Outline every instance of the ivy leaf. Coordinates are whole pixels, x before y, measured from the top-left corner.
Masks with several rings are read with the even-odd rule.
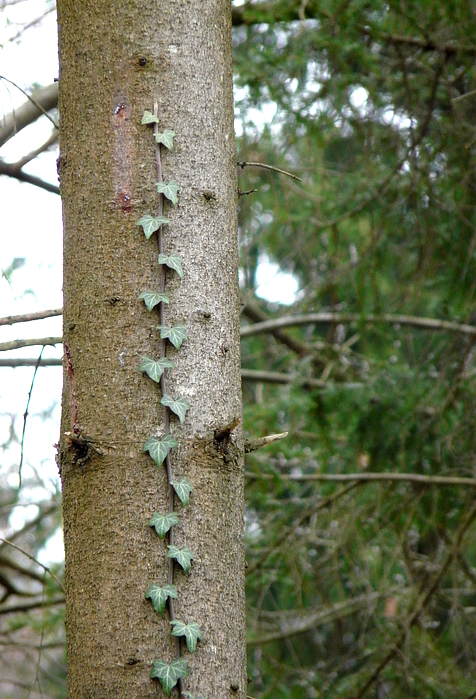
[[[162,253],[161,253],[158,260],[159,264],[164,264],[177,272],[180,278],[183,278],[182,259],[177,253],[173,253],[168,256]]]
[[[193,559],[193,555],[191,551],[187,548],[180,549],[173,545],[168,545],[169,551],[167,555],[168,557],[176,560],[183,569],[185,573],[189,572],[191,568],[191,560]]]
[[[170,150],[173,148],[173,139],[175,135],[175,132],[168,129],[165,129],[163,133],[155,133],[155,139],[157,143],[160,143]]]
[[[143,452],[148,451],[151,457],[158,466],[162,464],[171,448],[176,447],[178,443],[169,433],[159,440],[155,437],[149,437],[146,441],[143,448]]]
[[[157,326],[161,334],[161,339],[166,339],[167,337],[172,344],[173,344],[176,349],[179,349],[183,341],[187,339],[187,334],[185,326],[176,326],[172,327],[164,326]]]
[[[153,668],[149,677],[159,679],[160,682],[167,696],[170,695],[171,691],[175,686],[180,678],[188,677],[189,673],[186,659],[181,658],[173,661],[170,665],[163,660],[155,660],[153,663]]]
[[[153,308],[161,302],[168,304],[169,302],[169,298],[167,294],[159,292],[145,291],[140,294],[138,298],[143,300],[149,312],[153,310]]]
[[[178,199],[177,194],[179,190],[179,186],[173,181],[171,181],[167,184],[163,182],[157,182],[157,191],[162,194],[176,206]]]
[[[191,406],[185,399],[184,397],[180,397],[176,400],[174,400],[168,395],[164,394],[161,400],[161,404],[169,408],[172,412],[178,416],[181,424],[184,422],[186,413]]]
[[[175,586],[166,584],[162,588],[155,584],[150,585],[145,594],[145,597],[150,599],[155,610],[160,614],[164,613],[166,602],[168,597],[172,597],[173,599],[177,599],[178,594]]]
[[[155,513],[149,521],[149,526],[154,527],[157,533],[162,540],[171,527],[179,523],[179,518],[177,514],[173,512],[170,512],[164,515],[159,513]]]
[[[145,235],[148,240],[153,233],[159,229],[161,225],[170,223],[170,221],[167,217],[163,216],[154,217],[148,214],[143,216],[138,220],[136,225],[142,226]]]
[[[183,622],[179,620],[174,620],[168,623],[173,626],[172,636],[185,636],[188,650],[192,654],[196,649],[198,640],[202,640],[202,634],[199,625],[195,622],[191,622],[187,625]]]
[[[164,357],[156,361],[148,357],[144,356],[139,366],[139,371],[145,373],[153,380],[158,383],[160,382],[160,379],[163,373],[166,368],[173,368],[174,366],[172,362]]]
[[[171,481],[171,485],[172,485],[177,495],[181,501],[183,506],[187,504],[189,500],[189,494],[192,492],[193,488],[189,481],[185,478],[181,478],[180,480],[175,480]]]
[[[142,119],[141,124],[144,124],[159,123],[159,118],[151,113],[150,111],[146,110],[145,109]]]

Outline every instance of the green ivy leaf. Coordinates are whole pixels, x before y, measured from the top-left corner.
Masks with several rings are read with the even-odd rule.
[[[191,568],[191,562],[193,558],[193,554],[189,549],[185,547],[181,549],[173,545],[168,545],[169,552],[167,553],[168,557],[176,560],[183,569],[185,573],[189,572]]]
[[[150,215],[145,215],[138,220],[136,225],[142,226],[145,235],[148,240],[153,233],[159,229],[161,225],[170,223],[170,221],[167,217],[163,216],[154,217]]]
[[[172,597],[173,599],[177,599],[178,594],[175,586],[166,584],[162,588],[155,584],[150,585],[145,594],[145,598],[150,599],[155,610],[160,614],[164,613],[166,602],[168,597]]]
[[[161,335],[161,339],[168,339],[173,344],[176,349],[179,349],[183,341],[187,339],[187,334],[185,326],[176,326],[172,327],[164,326],[159,325],[161,326],[157,326],[160,331]]]
[[[177,194],[179,190],[179,186],[173,181],[171,181],[167,184],[163,182],[157,183],[157,191],[162,194],[176,206],[178,199]]]
[[[198,640],[202,640],[202,634],[199,625],[195,622],[191,622],[187,625],[183,622],[179,620],[175,620],[168,623],[173,626],[172,635],[175,636],[185,636],[188,650],[192,654],[196,649]]]
[[[174,400],[168,395],[164,394],[161,400],[161,404],[169,408],[172,412],[178,416],[181,424],[184,422],[186,413],[191,406],[185,399],[184,397],[180,397],[176,400]]]
[[[162,464],[171,448],[176,447],[178,443],[169,433],[160,440],[154,437],[149,437],[146,441],[143,448],[143,452],[148,451],[151,457],[158,466]]]
[[[191,484],[186,478],[182,478],[179,480],[174,480],[170,482],[175,492],[181,501],[183,506],[187,505],[189,500],[189,496],[193,489]]]
[[[157,533],[162,540],[171,527],[179,523],[179,518],[177,514],[173,512],[170,512],[164,515],[159,513],[155,513],[149,521],[149,526],[154,527]]]
[[[170,695],[171,691],[175,686],[180,678],[188,677],[189,673],[186,659],[181,658],[172,662],[170,665],[163,660],[155,660],[153,663],[153,668],[149,677],[159,679],[160,682],[166,694]]]
[[[165,369],[174,367],[173,363],[165,357],[162,358],[157,361],[155,361],[149,357],[143,356],[141,362],[139,366],[139,371],[145,373],[153,380],[158,383],[160,382],[160,379]]]
[[[167,294],[159,292],[145,291],[140,294],[138,298],[143,300],[149,311],[149,312],[153,310],[153,308],[161,302],[168,304],[169,302],[169,298]]]
[[[151,113],[150,111],[146,110],[145,109],[142,119],[141,124],[144,124],[159,123],[159,118]]]
[[[159,264],[164,264],[177,272],[180,278],[183,278],[182,259],[177,253],[173,253],[168,256],[161,253],[158,260]]]
[[[173,139],[175,135],[175,132],[168,129],[165,129],[163,133],[155,133],[155,139],[157,143],[160,143],[170,150],[173,148]]]

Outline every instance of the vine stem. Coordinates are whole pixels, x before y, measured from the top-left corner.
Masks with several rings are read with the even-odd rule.
[[[169,513],[174,512],[174,492],[172,484],[171,486],[172,475],[169,455],[164,460],[168,486]],[[156,141],[156,156],[157,178],[158,183],[163,182],[161,156],[161,148],[160,143]],[[166,267],[162,264],[160,267],[159,287],[160,293],[164,293],[166,278]],[[170,434],[170,411],[168,407],[164,405],[164,430],[165,434]],[[163,254],[163,233],[161,224],[157,231],[157,242],[159,254]],[[174,602],[172,597],[168,597],[168,604],[170,620],[174,622],[175,618]],[[170,558],[168,566],[168,584],[172,585],[174,569],[173,559]],[[163,209],[164,195],[159,192],[158,211],[158,216],[163,216]],[[159,305],[159,321],[161,326],[165,325],[164,320],[164,305],[162,301]],[[160,385],[162,396],[166,395],[165,376],[165,372],[161,374]],[[180,647],[180,641],[178,637],[174,637],[175,641],[175,650],[177,659],[181,658]],[[167,339],[161,340],[161,358],[165,358],[166,354],[166,345]],[[169,545],[174,545],[173,527],[171,527],[168,533],[168,537]],[[179,698],[183,692],[183,683],[181,677],[178,681],[178,686]],[[154,104],[154,116],[158,118],[158,103],[155,99]],[[154,137],[159,132],[157,120],[154,124]]]

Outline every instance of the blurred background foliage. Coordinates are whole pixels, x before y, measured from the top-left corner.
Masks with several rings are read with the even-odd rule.
[[[476,4],[460,0],[389,0],[265,0],[232,6],[238,163],[267,164],[298,176],[302,181],[249,164],[239,168],[240,192],[239,211],[242,300],[242,355],[245,428],[249,438],[287,431],[289,436],[247,456],[246,500],[249,695],[258,699],[370,698],[476,698],[476,470],[475,465],[476,289]],[[43,696],[65,697],[59,585],[38,566],[29,567],[17,552],[0,547],[0,637],[8,662],[24,662],[42,644],[55,650],[42,664]],[[34,555],[58,524],[57,494],[49,511],[15,535]],[[12,602],[34,587],[37,609],[11,612]],[[274,302],[259,280],[262,269],[274,270],[279,291]],[[5,529],[14,488],[2,493]],[[4,696],[22,696],[20,679]],[[26,568],[35,578],[22,588]],[[443,321],[431,330],[424,319]]]

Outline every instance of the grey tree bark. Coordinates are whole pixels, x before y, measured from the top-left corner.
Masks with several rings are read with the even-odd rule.
[[[185,324],[189,337],[180,350],[166,350],[175,367],[167,376],[170,395],[183,396],[192,404],[183,426],[173,418],[170,430],[180,445],[170,453],[175,475],[188,477],[194,487],[189,507],[174,506],[181,518],[174,535],[177,546],[187,546],[195,555],[189,576],[175,568],[177,618],[200,623],[204,638],[192,656],[182,647],[191,671],[184,688],[207,699],[246,696],[244,585],[244,480],[242,423],[224,439],[216,440],[214,431],[242,416],[240,371],[236,161],[234,140],[231,48],[231,9],[229,0],[147,0],[58,0],[60,147],[59,168],[64,220],[64,387],[59,462],[63,487],[68,688],[69,699],[151,697],[164,696],[160,685],[149,677],[154,659],[174,660],[175,650],[167,614],[159,617],[143,594],[151,583],[167,583],[167,546],[147,524],[154,511],[167,511],[166,475],[141,449],[148,436],[163,434],[163,411],[159,387],[137,369],[142,355],[159,358],[158,314],[148,312],[138,294],[158,286],[159,270],[154,239],[146,240],[136,221],[144,214],[157,212],[157,199],[154,141],[150,129],[141,125],[142,114],[158,100],[160,127],[176,131],[174,149],[163,156],[164,181],[175,180],[180,186],[178,206],[164,210],[172,222],[164,230],[165,252],[178,252],[184,260],[184,279],[167,272],[165,318],[168,325]]]

